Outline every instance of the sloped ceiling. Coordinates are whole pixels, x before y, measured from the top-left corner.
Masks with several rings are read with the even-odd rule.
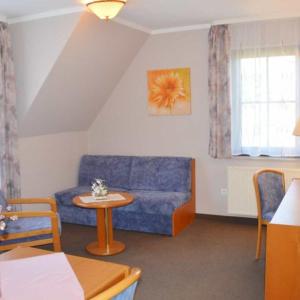
[[[10,26],[14,56],[16,74],[18,119],[22,120],[36,97],[42,85],[46,79],[56,60],[64,48],[80,17],[80,14],[68,14],[70,15],[61,16],[54,18],[49,18],[11,25]]]
[[[90,126],[125,71],[147,38],[147,34],[113,22],[106,23],[89,13],[83,13],[78,23],[43,84],[40,88],[29,109],[19,121],[20,136],[32,136],[50,134],[62,132],[87,130]]]

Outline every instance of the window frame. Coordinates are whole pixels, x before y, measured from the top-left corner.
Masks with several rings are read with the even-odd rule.
[[[232,50],[231,55],[230,71],[231,77],[231,103],[232,111],[231,118],[232,136],[231,140],[232,148],[232,156],[248,156],[253,157],[257,156],[276,157],[296,157],[300,156],[300,139],[295,138],[295,147],[259,147],[255,146],[251,147],[242,147],[242,105],[247,103],[242,103],[241,94],[241,87],[242,87],[240,74],[241,70],[241,60],[247,58],[251,58],[283,56],[295,56],[296,60],[295,68],[296,79],[295,77],[296,85],[296,97],[295,101],[276,101],[276,103],[295,103],[296,108],[295,113],[296,121],[300,114],[300,67],[299,46],[292,46],[288,47],[274,47]],[[257,104],[270,104],[269,96],[266,101],[257,101]],[[238,125],[238,129],[233,126]],[[260,153],[256,155],[250,153]],[[234,151],[238,149],[240,151]]]

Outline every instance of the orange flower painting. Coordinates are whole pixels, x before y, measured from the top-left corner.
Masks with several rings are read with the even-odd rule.
[[[178,69],[172,69],[160,70],[148,71],[148,110],[150,114],[155,115],[183,115],[191,113],[191,103],[190,80],[190,68],[180,68]]]

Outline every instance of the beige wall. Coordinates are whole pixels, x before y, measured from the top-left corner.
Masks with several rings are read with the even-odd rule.
[[[12,24],[9,26],[12,38],[16,74],[17,92],[17,108],[19,120],[23,119],[47,77],[56,60],[63,49],[80,17],[80,13],[75,13],[66,15],[20,23]]]
[[[227,188],[227,166],[237,165],[241,166],[300,167],[300,161],[294,160],[289,161],[244,159],[220,160],[211,159],[208,155],[208,135],[209,131],[208,122],[207,57],[208,51],[207,38],[208,30],[199,30],[186,32],[158,35],[150,37],[132,63],[108,100],[88,132],[89,153],[96,154],[161,155],[174,155],[195,157],[197,165],[197,213],[203,213],[227,215],[227,197],[221,194],[221,188]],[[171,68],[176,67],[191,67],[192,109],[192,114],[187,116],[174,116],[162,117],[149,116],[147,112],[147,90],[146,71],[152,69]]]
[[[20,138],[20,152],[22,187],[22,196],[50,196],[55,192],[75,185],[77,177],[80,156],[86,152],[98,154],[161,155],[174,155],[195,157],[197,164],[197,212],[227,215],[227,195],[221,195],[221,188],[227,188],[227,166],[244,166],[267,167],[300,167],[298,160],[281,161],[277,160],[249,159],[215,160],[210,158],[207,153],[208,145],[208,102],[207,79],[207,30],[200,30],[151,36],[145,43],[130,64],[131,59],[147,37],[143,35],[136,38],[136,46],[127,59],[128,66],[122,77],[122,72],[115,78],[121,77],[119,82],[112,90],[107,100],[105,95],[98,100],[98,80],[94,80],[95,89],[91,90],[94,102],[100,101],[104,105],[88,132],[79,131],[84,129],[73,125],[68,129],[77,131],[46,135],[41,135],[52,131],[47,129],[54,118],[44,118],[37,112],[33,120],[40,120],[33,127],[42,126],[40,135],[33,137]],[[171,68],[176,67],[191,67],[192,103],[192,114],[187,116],[168,117],[164,116],[159,117],[149,116],[147,112],[147,88],[146,71],[152,69]],[[22,49],[20,37],[28,37],[27,46],[32,36],[32,30],[39,30],[21,24],[13,29],[15,37]],[[16,60],[16,69],[22,69],[22,59],[27,60],[21,75],[25,77],[25,72],[35,72],[34,66],[29,64],[34,58],[22,58],[23,52],[19,51]],[[18,104],[23,112],[28,99],[25,94],[19,93]],[[54,108],[58,106],[62,107],[74,99],[66,95],[69,99],[59,98]],[[86,98],[82,97],[81,101],[75,101],[78,112],[85,103]],[[94,114],[82,114],[82,118],[89,118],[85,124],[93,121]],[[44,35],[37,38],[43,45],[45,38],[51,40],[50,36]],[[71,55],[67,55],[66,59],[71,66],[75,57]],[[69,19],[67,32],[72,32],[73,20]],[[19,80],[18,85],[27,85],[32,88],[28,82]],[[55,67],[64,75],[60,65]],[[68,131],[61,128],[61,122],[57,131]],[[86,80],[90,79],[89,74],[84,73]],[[97,111],[102,107],[95,105],[94,110]],[[74,47],[80,47],[80,43],[76,43]],[[77,88],[81,88],[79,84],[74,84]],[[71,118],[72,122],[76,122],[76,118]],[[41,109],[47,107],[41,104]],[[49,104],[52,97],[48,97]],[[39,78],[44,77],[40,73]]]
[[[85,131],[93,121],[104,103],[141,46],[147,38],[147,34],[115,23],[105,24],[92,14],[82,13],[63,15],[10,25],[17,79],[17,102],[20,142],[19,148],[21,169],[21,188],[23,197],[42,197],[51,195],[57,191],[74,186],[77,181],[79,160],[82,154],[87,153],[87,137]]]
[[[84,132],[71,132],[59,134],[39,136],[23,138],[19,139],[19,152],[21,172],[21,181],[22,197],[47,197],[53,195],[54,192],[75,186],[77,183],[78,168],[81,155],[87,153],[87,134]]]
[[[147,38],[148,34],[113,22],[103,23],[94,14],[83,13],[64,47],[59,54],[52,68],[48,73],[44,82],[34,99],[24,118],[20,120],[20,135],[23,137],[73,131],[82,131],[88,129],[135,56]]]

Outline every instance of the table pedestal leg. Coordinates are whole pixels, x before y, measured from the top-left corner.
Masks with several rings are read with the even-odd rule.
[[[112,214],[112,209],[108,208],[100,209],[100,208],[96,210],[97,212],[97,236],[98,240],[87,245],[86,250],[90,253],[94,255],[111,255],[119,253],[125,249],[125,245],[122,243],[114,240],[113,237]]]

